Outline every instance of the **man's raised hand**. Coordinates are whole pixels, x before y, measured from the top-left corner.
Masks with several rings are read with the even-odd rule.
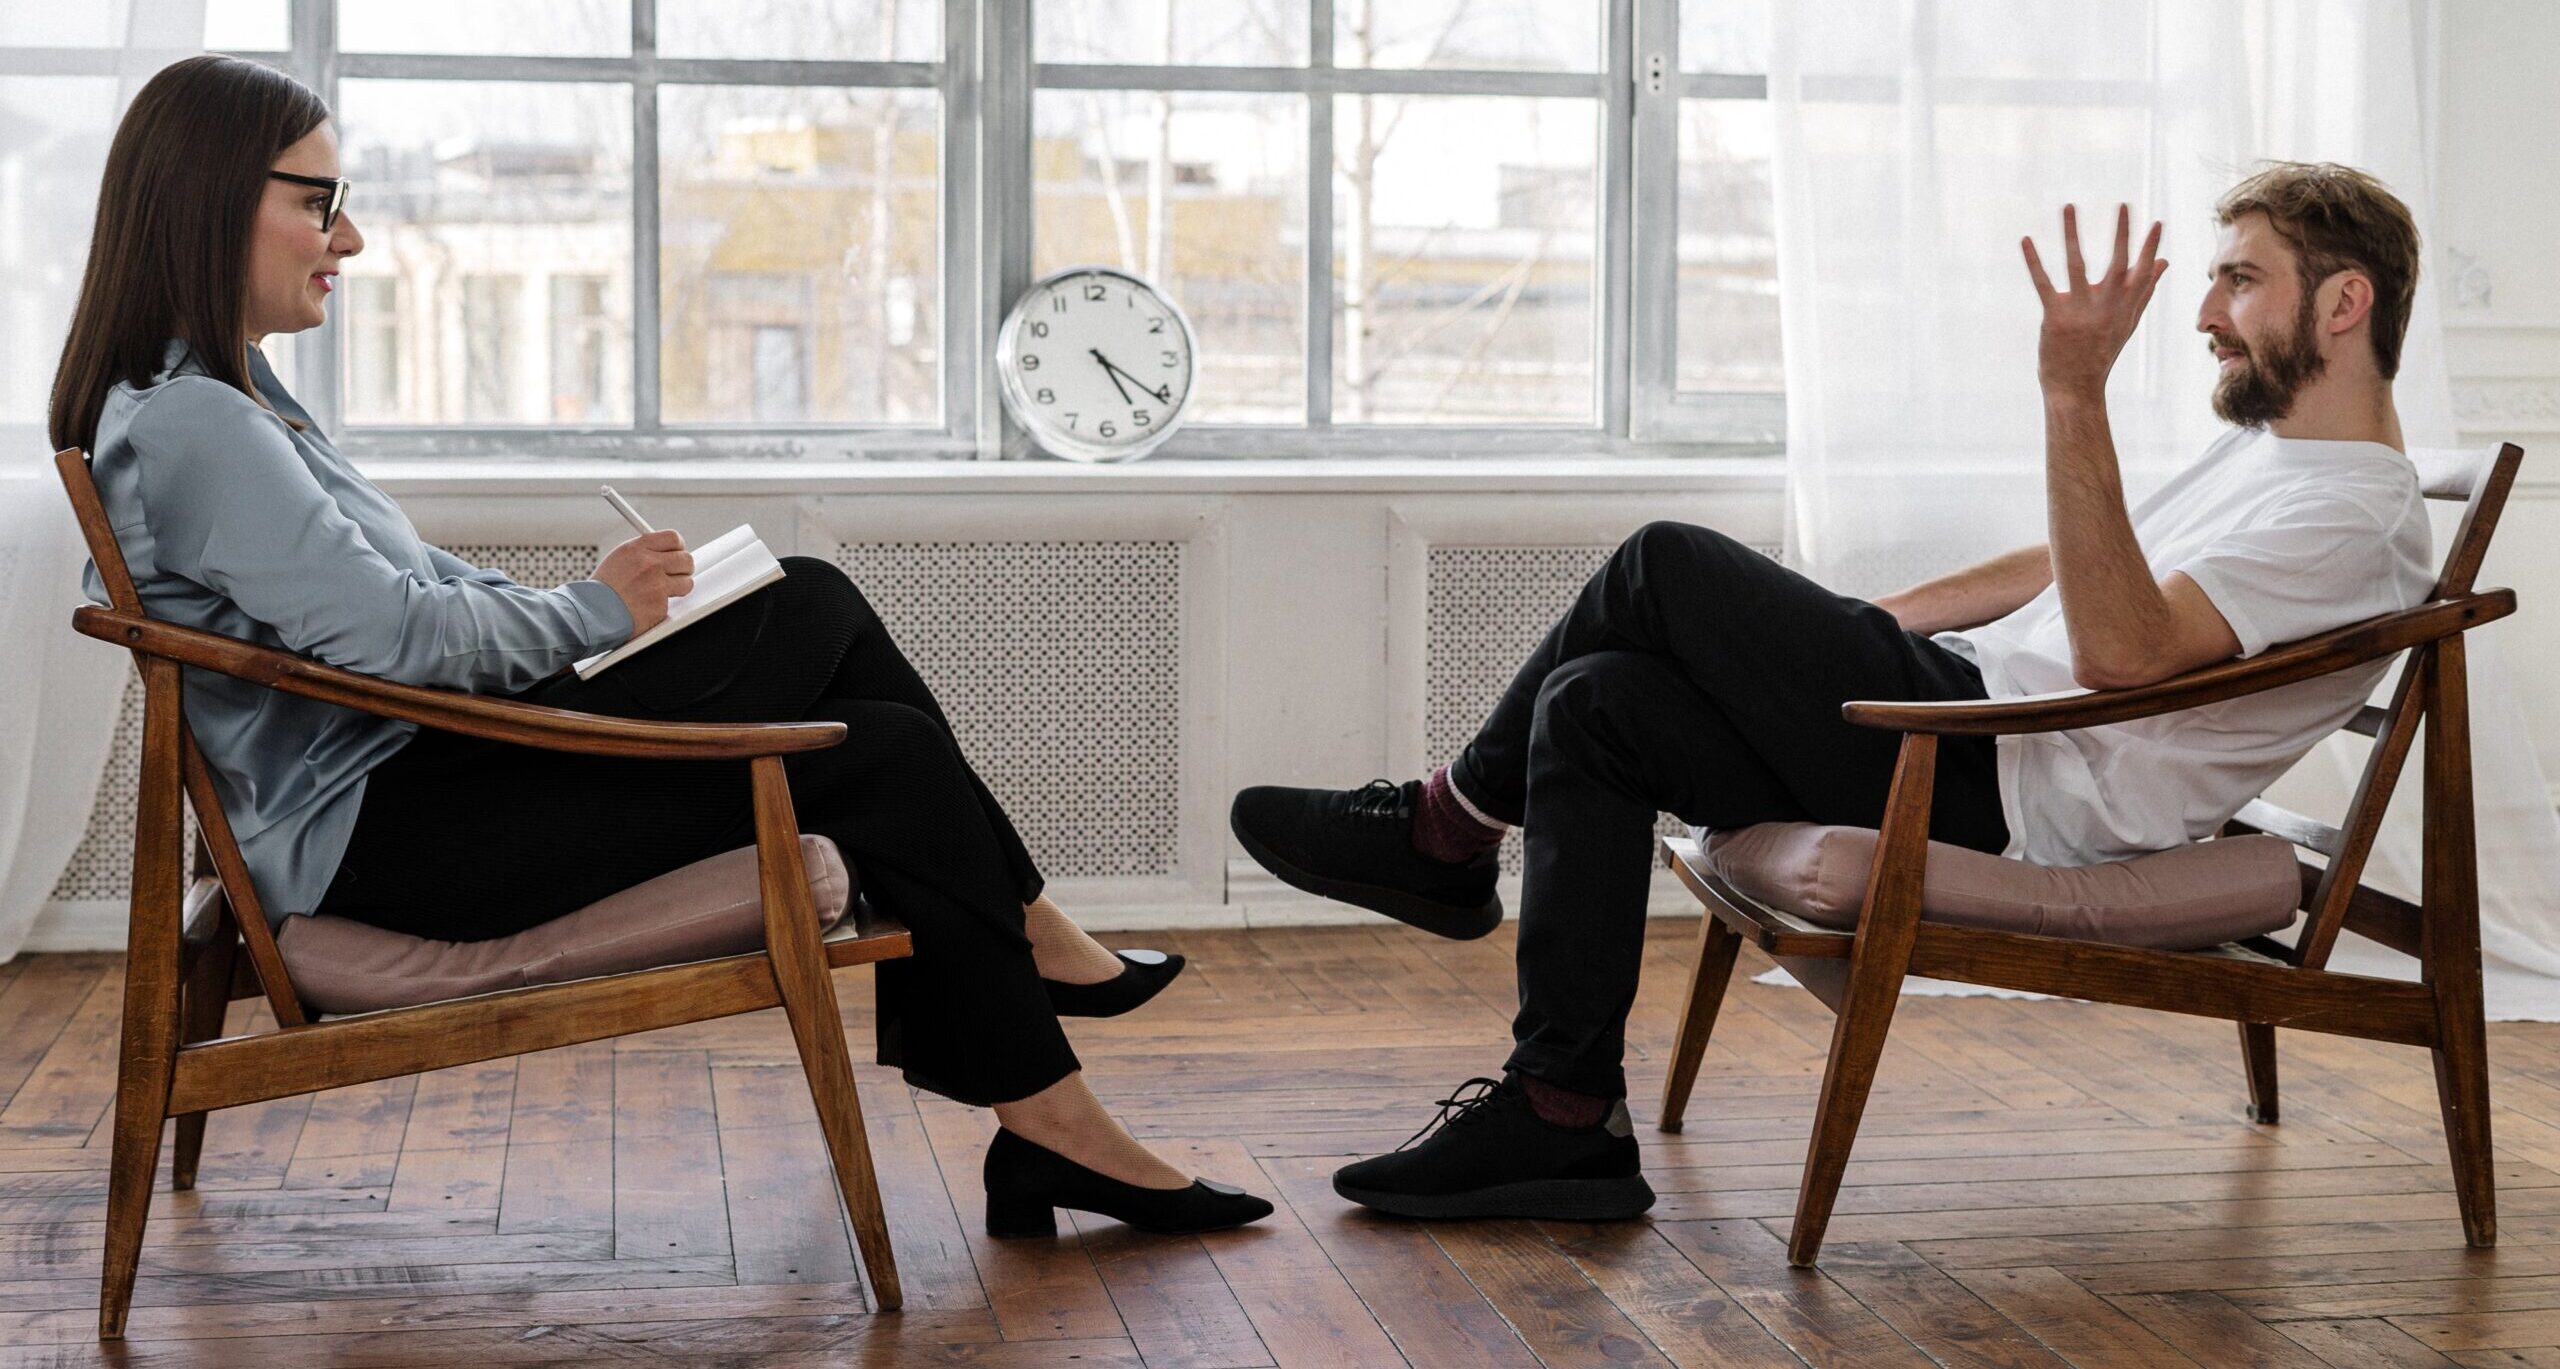
[[[2026,264],[2044,309],[2039,348],[2039,379],[2048,394],[2102,399],[2107,374],[2137,325],[2168,263],[2157,256],[2162,226],[2155,220],[2145,238],[2139,262],[2130,260],[2130,207],[2119,205],[2112,255],[2106,272],[2093,282],[2088,278],[2078,235],[2075,208],[2066,204],[2062,215],[2067,271],[2066,289],[2057,289],[2047,273],[2031,236],[2020,240]]]

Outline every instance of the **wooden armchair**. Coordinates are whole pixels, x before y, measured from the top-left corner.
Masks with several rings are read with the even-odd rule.
[[[121,1338],[131,1300],[165,1118],[176,1117],[173,1188],[193,1187],[208,1111],[782,1005],[795,1038],[869,1285],[881,1311],[898,1309],[902,1297],[829,970],[911,954],[909,933],[890,920],[850,916],[822,940],[781,757],[841,743],[841,723],[676,724],[605,717],[389,682],[146,615],[81,453],[70,449],[55,461],[113,605],[74,610],[77,631],[133,651],[144,683],[144,715],[119,1070],[114,1119],[99,1326],[102,1339]],[[298,995],[181,706],[181,665],[419,725],[556,751],[604,756],[742,760],[752,795],[764,947],[760,951],[316,1021]],[[279,1026],[261,1034],[221,1037],[227,1004],[262,994]],[[182,862],[181,792],[198,817],[199,839],[192,873]]]
[[[1855,930],[1828,929],[1744,895],[1714,871],[1693,841],[1665,840],[1663,858],[1705,905],[1698,960],[1664,1087],[1660,1128],[1676,1132],[1742,941],[1752,941],[1837,1012],[1789,1244],[1790,1263],[1806,1267],[1816,1260],[1906,974],[2233,1020],[2238,1024],[2255,1120],[2278,1117],[2274,1035],[2278,1026],[2431,1048],[2466,1240],[2475,1248],[2494,1245],[2495,1229],[2463,632],[2514,612],[2513,591],[2472,589],[2522,455],[2512,444],[2492,453],[2418,453],[2425,495],[2467,505],[2430,600],[2419,607],[2138,688],[1966,703],[1848,702],[1846,720],[1904,735]],[[2322,864],[2299,860],[2304,926],[2291,946],[2264,935],[2193,952],[2149,949],[1924,921],[1922,900],[1935,759],[1940,736],[2049,732],[2131,721],[2272,689],[2404,652],[2410,653],[2386,708],[2364,707],[2348,726],[2374,741],[2342,828],[2255,801],[2224,832],[2270,832],[2321,856]],[[2425,721],[2423,900],[2414,905],[2360,884],[2360,876],[2422,717]],[[2423,976],[2415,983],[2330,972],[2324,966],[2342,929],[2353,931],[2418,958]]]

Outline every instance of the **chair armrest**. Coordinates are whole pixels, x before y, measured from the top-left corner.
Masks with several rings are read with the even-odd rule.
[[[656,722],[598,715],[452,691],[399,684],[214,633],[92,606],[75,609],[73,626],[84,635],[269,688],[372,714],[481,738],[556,751],[643,758],[747,758],[824,749],[841,743],[848,729],[835,722],[728,724]]]
[[[2140,719],[2258,693],[2370,662],[2511,615],[2516,599],[2511,589],[2494,589],[2431,602],[2269,650],[2253,658],[2228,660],[2143,686],[2109,691],[2070,691],[1981,702],[1914,702],[1854,701],[1842,705],[1843,719],[1856,725],[1900,732],[1948,735],[2010,735],[2079,729]]]

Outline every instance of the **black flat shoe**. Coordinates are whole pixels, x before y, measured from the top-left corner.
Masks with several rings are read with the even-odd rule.
[[[1123,965],[1120,974],[1109,980],[1088,984],[1076,984],[1042,978],[1055,1014],[1062,1017],[1108,1018],[1124,1014],[1148,1002],[1179,975],[1187,963],[1183,955],[1150,950],[1114,952]]]
[[[1232,1228],[1258,1220],[1274,1211],[1272,1203],[1228,1185],[1197,1178],[1188,1188],[1172,1190],[1147,1189],[1109,1178],[1000,1127],[986,1154],[982,1173],[987,1196],[986,1230],[993,1237],[1053,1236],[1056,1232],[1055,1208],[1063,1207],[1113,1218],[1137,1229],[1160,1234],[1189,1234]]]

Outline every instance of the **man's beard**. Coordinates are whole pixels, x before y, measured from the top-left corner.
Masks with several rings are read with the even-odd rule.
[[[2326,364],[2316,345],[2316,296],[2307,290],[2292,336],[2262,348],[2233,336],[2219,335],[2209,339],[2209,346],[2237,343],[2244,349],[2237,368],[2219,377],[2212,396],[2214,412],[2225,421],[2244,428],[2261,429],[2289,413],[2301,389],[2320,376]]]

